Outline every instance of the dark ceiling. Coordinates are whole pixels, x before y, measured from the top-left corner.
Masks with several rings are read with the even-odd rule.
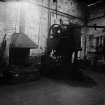
[[[99,4],[104,2],[104,0],[77,0],[78,2],[85,3],[86,5],[95,4],[93,3]],[[0,0],[1,1],[7,1],[5,0]],[[54,0],[54,1],[55,1],[56,0]]]
[[[87,5],[92,4],[96,2],[100,0],[85,0],[84,1]],[[79,0],[82,1],[83,1],[83,0]]]

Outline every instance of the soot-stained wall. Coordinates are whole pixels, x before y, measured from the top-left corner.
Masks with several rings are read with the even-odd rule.
[[[93,59],[91,58],[96,59],[96,56],[102,56],[97,58],[102,59],[103,59],[103,55],[102,52],[103,54],[102,50],[103,44],[103,40],[105,37],[105,30],[104,32],[105,29],[103,28],[87,28],[87,34],[86,32],[87,41],[86,45],[87,57],[89,59]],[[88,20],[88,25],[95,26],[93,25],[100,26],[105,26],[105,16],[104,18],[105,12],[105,8],[99,7],[101,8],[97,8],[90,11],[89,12],[90,16],[89,14],[89,20],[88,18],[89,22]],[[98,55],[93,54],[92,56],[92,53],[98,52],[97,51],[101,53],[97,53]],[[88,53],[90,52],[91,54]]]
[[[60,23],[60,19],[62,19],[64,23],[68,24],[70,22],[79,24],[83,24],[83,20],[82,22],[81,19],[78,18],[83,18],[83,16],[82,11],[80,5],[75,1],[77,0],[57,0],[57,2],[54,2],[54,0],[24,0],[20,2],[21,1],[6,0],[6,2],[0,2],[0,42],[2,42],[2,39],[5,34],[7,35],[6,38],[7,42],[5,54],[7,56],[9,56],[9,46],[11,42],[11,35],[16,32],[17,33],[24,33],[35,43],[39,46],[38,49],[32,49],[30,55],[35,55],[35,54],[44,52],[46,47],[46,40],[48,35],[48,31],[50,26],[55,23]],[[71,16],[71,17],[68,15],[73,15],[74,17]]]

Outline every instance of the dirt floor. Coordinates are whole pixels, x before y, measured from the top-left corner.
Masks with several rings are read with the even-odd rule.
[[[60,79],[56,79],[52,76],[46,77],[41,77],[40,80],[32,81],[19,84],[1,84],[0,87],[0,105],[105,105],[105,73],[94,72],[89,70],[84,70],[86,69],[82,70],[85,76],[83,78],[69,79],[63,79],[67,77],[65,76],[64,78]]]

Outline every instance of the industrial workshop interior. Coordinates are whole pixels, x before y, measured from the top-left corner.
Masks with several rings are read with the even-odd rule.
[[[0,0],[0,105],[105,105],[105,1],[103,0]]]

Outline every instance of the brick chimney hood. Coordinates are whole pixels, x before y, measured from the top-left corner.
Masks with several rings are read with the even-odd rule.
[[[36,44],[34,44],[36,43],[32,41],[28,36],[28,35],[21,33],[15,33],[11,36],[11,40],[10,47],[24,48],[28,48],[33,49],[38,48],[38,45]]]

